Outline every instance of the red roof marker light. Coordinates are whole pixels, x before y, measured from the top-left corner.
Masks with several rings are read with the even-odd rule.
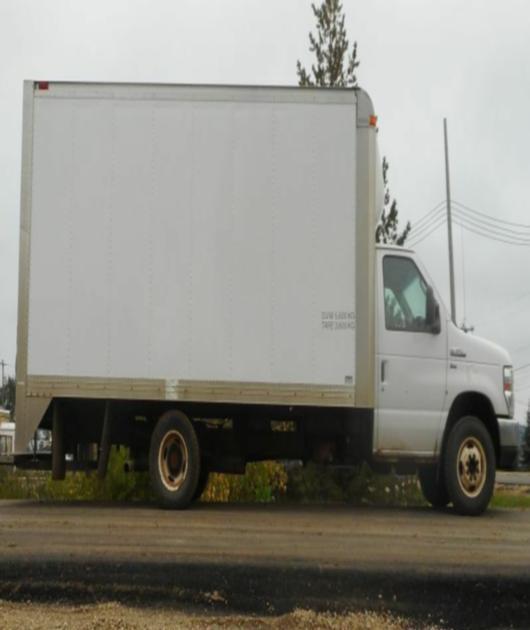
[[[49,82],[45,81],[40,81],[36,82],[36,88],[39,90],[48,90],[49,88]]]

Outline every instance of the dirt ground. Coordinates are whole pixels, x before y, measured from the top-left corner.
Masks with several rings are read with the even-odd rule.
[[[435,511],[425,508],[356,508],[340,505],[199,505],[185,512],[162,511],[148,505],[38,503],[34,501],[0,501],[0,601],[0,629],[43,628],[227,628],[428,628],[435,624],[442,628],[527,628],[530,617],[530,511],[493,508],[480,518],[461,518],[449,510]],[[323,615],[308,611],[330,611]]]
[[[210,616],[202,614],[181,612],[165,608],[134,608],[115,603],[73,606],[47,605],[28,603],[13,603],[0,601],[0,627],[4,630],[66,630],[72,628],[78,630],[156,630],[180,628],[201,629],[221,628],[292,629],[375,630],[403,630],[411,628],[435,630],[436,626],[416,625],[404,618],[371,612],[342,614],[328,613],[317,613],[306,610],[297,610],[288,614],[272,617],[236,615],[220,615]]]

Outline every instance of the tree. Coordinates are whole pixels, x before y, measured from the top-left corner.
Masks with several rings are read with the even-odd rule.
[[[521,446],[522,451],[522,455],[521,459],[523,464],[527,467],[530,465],[530,398],[528,404],[526,415],[526,426],[524,431],[523,440]]]
[[[315,61],[309,72],[297,60],[297,73],[300,87],[357,87],[357,78],[355,72],[360,63],[357,58],[357,45],[355,41],[349,53],[350,46],[345,27],[345,16],[340,0],[323,0],[320,6],[311,5],[316,21],[316,34],[310,33],[309,38],[310,44],[309,49],[315,56]],[[383,163],[383,177],[385,189],[383,211],[376,229],[376,242],[403,245],[411,229],[410,222],[400,234],[399,232],[397,203],[395,199],[391,202],[387,176],[388,163],[385,157]]]
[[[376,229],[376,242],[386,244],[388,243],[403,246],[408,236],[411,229],[411,225],[408,221],[405,228],[400,234],[398,227],[398,216],[397,203],[396,199],[391,200],[388,182],[388,172],[389,166],[385,156],[382,164],[384,188],[384,199],[383,210]]]
[[[316,56],[316,63],[312,65],[311,71],[307,72],[298,59],[297,64],[297,72],[300,86],[337,87],[357,87],[357,79],[354,71],[359,65],[357,58],[357,43],[354,42],[350,55],[348,56],[349,43],[345,27],[345,16],[342,11],[342,5],[339,0],[324,0],[319,7],[312,3],[312,9],[317,22],[316,35],[309,33],[310,46],[309,50]]]
[[[16,389],[15,380],[13,377],[8,377],[8,378],[4,385],[0,390],[1,394],[0,400],[0,404],[6,409],[12,412],[14,410],[15,402],[15,393]]]

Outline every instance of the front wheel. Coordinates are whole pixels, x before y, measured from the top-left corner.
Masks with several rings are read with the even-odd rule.
[[[444,470],[445,482],[449,496],[456,511],[463,515],[476,516],[484,512],[489,504],[494,489],[496,462],[492,439],[485,425],[478,418],[471,416],[462,417],[455,425],[448,436],[445,453]]]
[[[149,469],[151,485],[160,505],[165,508],[178,509],[186,508],[194,498],[199,481],[201,465],[201,459],[199,443],[194,427],[188,418],[181,412],[174,410],[163,414],[158,421],[152,434],[149,455]]]

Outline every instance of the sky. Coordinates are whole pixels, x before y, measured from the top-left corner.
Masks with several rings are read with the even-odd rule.
[[[411,244],[430,231],[414,233],[414,225],[445,198],[443,118],[448,120],[451,196],[456,201],[497,220],[530,226],[527,187],[529,179],[530,115],[530,3],[520,0],[443,0],[343,0],[349,39],[357,41],[360,64],[357,73],[359,83],[372,97],[379,120],[379,141],[382,154],[388,158],[391,195],[397,199],[401,223],[412,222]],[[0,287],[0,358],[7,362],[10,375],[15,366],[22,103],[23,79],[126,82],[296,85],[296,59],[309,66],[308,34],[315,26],[309,0],[93,0],[89,3],[72,0],[0,0]],[[530,339],[530,247],[501,243],[454,226],[457,322],[475,326],[475,332],[508,348],[516,368],[517,414],[522,419],[530,391]],[[443,226],[417,244],[418,252],[445,301],[449,305],[447,234]],[[529,235],[522,226],[507,226],[516,232]],[[478,214],[479,225],[488,225]]]

